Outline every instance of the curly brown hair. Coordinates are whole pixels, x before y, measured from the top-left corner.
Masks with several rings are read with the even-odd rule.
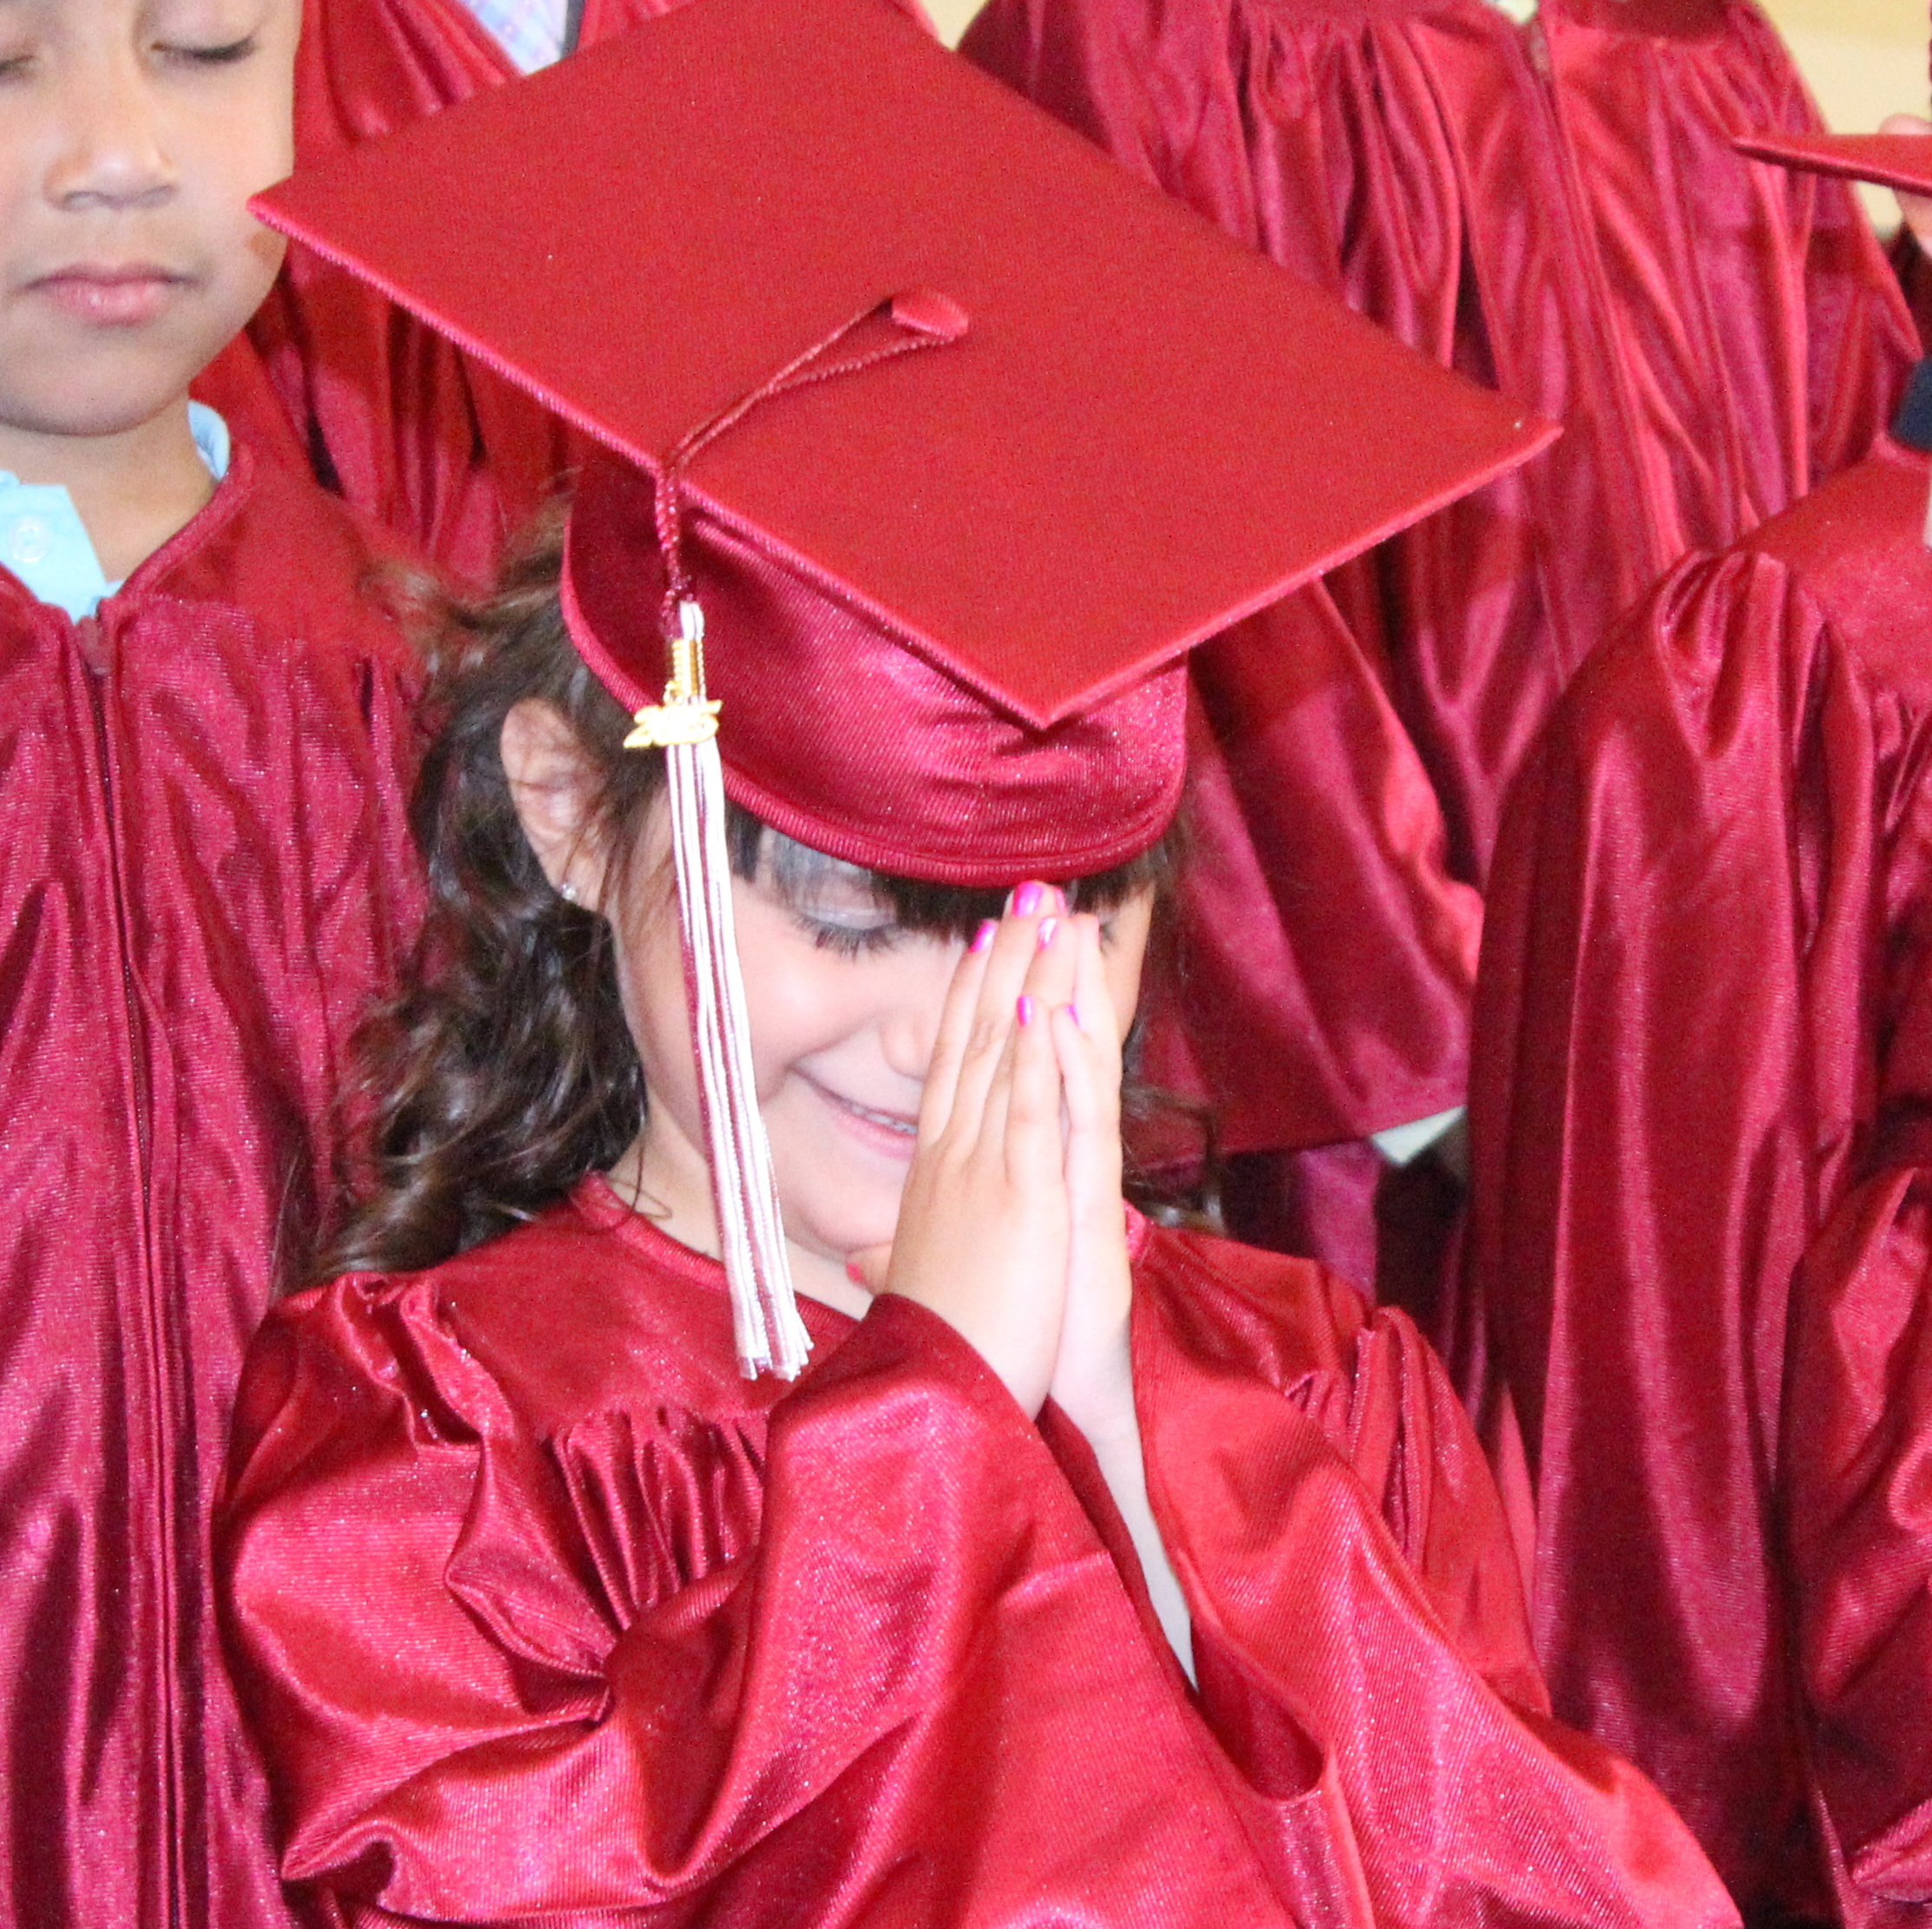
[[[572,646],[559,603],[563,517],[549,517],[487,601],[446,605],[435,627],[426,703],[431,740],[412,805],[412,829],[427,862],[430,909],[403,989],[364,1027],[348,1103],[363,1120],[373,1165],[341,1230],[319,1258],[319,1277],[351,1270],[411,1271],[436,1263],[534,1216],[591,1171],[612,1165],[640,1131],[649,1100],[620,1001],[609,924],[595,909],[567,901],[553,889],[523,833],[501,756],[501,735],[511,710],[532,699],[551,705],[572,730],[593,780],[588,817],[607,867],[627,864],[664,784],[662,759],[623,748],[632,720]],[[901,930],[963,938],[1002,909],[1005,894],[873,874],[868,882]],[[1105,910],[1149,887],[1163,892],[1176,864],[1178,830],[1148,852],[1099,876],[1062,882],[1076,909]],[[734,873],[750,879],[764,862],[782,892],[805,851],[733,806],[726,835]]]

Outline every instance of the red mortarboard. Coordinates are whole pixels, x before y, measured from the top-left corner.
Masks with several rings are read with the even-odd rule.
[[[1733,144],[1745,156],[1804,171],[1868,182],[1909,194],[1932,194],[1932,137],[1911,135],[1791,135],[1775,133],[1741,138]]]
[[[711,529],[853,615],[844,648],[882,630],[972,689],[1009,725],[1051,725],[1176,660],[1190,645],[1525,457],[1553,431],[1438,368],[1129,177],[1105,157],[938,46],[879,0],[696,0],[661,19],[285,184],[259,203],[263,217],[373,282],[630,460],[655,472],[679,440],[841,325],[898,294],[931,289],[964,310],[968,331],[956,344],[767,402],[703,452],[683,479],[701,600]],[[810,665],[811,691],[762,660],[753,686],[722,609],[709,612],[711,685],[724,702],[723,752],[734,790],[767,813],[802,773],[760,754],[762,708],[789,752],[802,736],[835,754],[853,733],[836,720],[875,664]],[[938,857],[941,876],[999,882],[1040,869],[1072,876],[1107,838],[1080,835],[1064,863],[1016,817],[977,852],[953,815],[882,794],[874,812],[881,844],[842,852],[893,870]],[[655,604],[633,595],[627,625],[610,607],[635,586],[635,561],[587,556],[580,542],[573,574],[627,705],[651,701],[663,677]],[[1061,805],[1079,817],[1094,797],[1092,768]],[[599,515],[600,548],[620,539],[623,516]],[[895,781],[917,790],[920,759],[907,756]],[[912,827],[939,817],[937,843]]]
[[[665,752],[702,1086],[742,1358],[794,1373],[803,1355],[745,1043],[721,830],[724,789],[781,830],[861,864],[943,881],[990,884],[1104,869],[1155,841],[1177,803],[1183,761],[1182,657],[1190,646],[1535,452],[1555,430],[1423,359],[1148,187],[875,0],[695,0],[660,19],[283,185],[257,203],[264,219],[357,273],[527,388],[625,459],[592,464],[573,504],[564,602],[578,647]],[[665,691],[667,630],[704,612],[708,662]]]
[[[1909,194],[1932,194],[1932,136],[1874,133],[1863,135],[1755,135],[1739,139],[1733,145],[1746,156],[1806,171],[1870,182]]]

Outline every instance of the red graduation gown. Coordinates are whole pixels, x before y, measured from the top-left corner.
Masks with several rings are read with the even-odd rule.
[[[1882,1098],[1907,1046],[1924,1067],[1923,1014],[1907,1023],[1932,954],[1932,554],[1923,546],[1927,461],[1888,446],[1726,554],[1682,565],[1576,678],[1514,793],[1491,882],[1477,1033],[1470,1280],[1521,1421],[1537,1489],[1535,1630],[1558,1712],[1632,1755],[1675,1801],[1752,1916],[1823,1906],[1824,1876],[1811,1840],[1786,1575],[1775,1536],[1779,1469],[1837,1460],[1852,1430],[1804,1404],[1781,1427],[1791,1276],[1837,1204],[1883,1150]],[[1923,1750],[1932,1735],[1924,1679],[1898,1714]]]
[[[862,1323],[807,1302],[817,1356],[796,1388],[737,1377],[720,1269],[666,1238],[594,1178],[538,1222],[421,1276],[352,1278],[278,1306],[251,1352],[221,1532],[233,1661],[278,1783],[290,1878],[317,1886],[334,1921],[770,1926],[1141,1924],[1706,1923],[1731,1919],[1721,1889],[1655,1794],[1614,1756],[1549,1722],[1525,1644],[1512,1556],[1481,1454],[1437,1362],[1399,1314],[1376,1315],[1314,1267],[1135,1223],[1135,1366],[1152,1502],[1194,1614],[1200,1696],[1191,1694],[1155,1627],[1120,1521],[1082,1438],[1050,1408],[1036,1427],[950,1328],[906,1300],[884,1298]]]
[[[513,537],[552,491],[571,458],[566,431],[531,398],[350,276],[295,245],[264,307],[196,383],[196,392],[277,458],[314,476],[471,583],[488,581],[507,535]],[[296,70],[295,123],[298,164],[314,165],[354,142],[392,129],[511,77],[509,62],[460,0],[306,0]]]
[[[417,916],[417,870],[403,823],[414,672],[396,629],[359,587],[376,551],[348,510],[240,444],[211,505],[80,626],[0,572],[0,1076],[7,1126],[0,1140],[0,1919],[40,1929],[264,1929],[285,1919],[267,1840],[265,1791],[220,1664],[206,1539],[241,1356],[279,1272],[298,1277],[340,1149],[333,1104],[348,1037]]]
[[[1563,682],[1621,613],[1688,547],[1723,547],[1864,452],[1883,425],[1916,348],[1895,279],[1847,186],[1741,160],[1729,148],[1739,133],[1819,125],[1789,56],[1750,0],[1550,0],[1528,30],[1483,0],[990,0],[962,42],[963,51],[1246,242],[1323,285],[1421,350],[1564,423],[1565,435],[1538,459],[1332,578],[1345,614],[1367,646],[1384,654],[1391,691],[1443,797],[1457,875],[1481,881],[1503,787]]]
[[[1811,1247],[1793,1291],[1783,1497],[1796,1602],[1810,1783],[1833,1876],[1838,1918],[1850,1929],[1922,1929],[1932,1913],[1932,1512],[1926,1470],[1932,1438],[1932,1175],[1923,1136],[1908,1161],[1886,1166],[1847,1197]],[[1927,1092],[1922,1085],[1914,1106],[1922,1128]]]
[[[1379,668],[1441,803],[1451,876],[1481,883],[1505,784],[1570,673],[1622,613],[1687,546],[1722,547],[1863,452],[1884,420],[1915,350],[1894,279],[1848,189],[1737,158],[1732,135],[1817,123],[1778,38],[1748,0],[1553,0],[1527,30],[1482,0],[989,0],[962,43],[965,53],[1249,245],[1326,286],[1416,346],[1564,424],[1546,454],[1327,579],[1342,616]],[[1185,984],[1176,1001],[1200,1037],[1154,1046],[1156,1065],[1200,1067],[1182,1086],[1227,1105],[1238,1150],[1320,1145],[1285,1086],[1352,1097],[1323,1114],[1328,1138],[1352,1138],[1457,1103],[1468,1014],[1443,927],[1441,831],[1397,818],[1357,767],[1398,763],[1365,707],[1293,706],[1296,667],[1248,651],[1236,705],[1208,699],[1202,874],[1270,881],[1239,903],[1189,881],[1182,906],[1189,944],[1226,962],[1198,998]],[[1377,1170],[1364,1148],[1339,1147],[1267,1181],[1284,1203],[1322,1166],[1369,1194]],[[1353,1267],[1376,1252],[1360,1200],[1318,1250]],[[1319,848],[1269,798],[1328,785]],[[1349,927],[1374,974],[1329,973],[1316,959]],[[1429,1281],[1394,1283],[1420,1312]]]

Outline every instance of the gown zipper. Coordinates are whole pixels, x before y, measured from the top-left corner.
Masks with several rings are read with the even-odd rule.
[[[98,616],[86,616],[74,622],[77,647],[84,663],[99,771],[102,806],[108,834],[114,930],[128,1049],[137,1160],[140,1261],[139,1289],[153,1479],[146,1499],[154,1528],[155,1604],[159,1638],[153,1643],[160,1681],[159,1722],[164,1765],[161,1852],[165,1871],[165,1929],[181,1929],[181,1763],[180,1760],[178,1657],[174,1642],[179,1609],[173,1542],[175,1471],[169,1449],[171,1401],[154,1260],[152,1184],[153,1086],[148,1056],[152,1034],[135,981],[128,885],[128,837],[115,756],[116,637]]]

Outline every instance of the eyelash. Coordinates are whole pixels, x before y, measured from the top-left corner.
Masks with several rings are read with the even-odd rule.
[[[165,56],[190,65],[216,67],[238,63],[253,53],[257,45],[256,36],[252,34],[237,41],[213,47],[164,46],[158,49]]]
[[[901,934],[898,927],[889,923],[867,927],[850,927],[815,921],[798,912],[794,915],[800,928],[811,935],[815,948],[849,957],[886,951],[897,942]]]

